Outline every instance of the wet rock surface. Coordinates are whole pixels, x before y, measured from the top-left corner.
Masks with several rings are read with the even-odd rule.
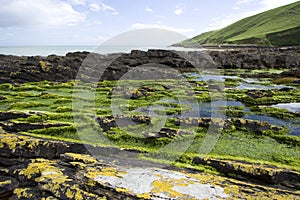
[[[245,162],[237,161],[230,161],[222,160],[207,158],[202,158],[196,157],[193,159],[193,163],[196,164],[209,165],[217,169],[221,172],[226,174],[232,177],[240,179],[250,179],[256,182],[263,182],[266,184],[280,185],[288,188],[292,188],[298,190],[300,189],[300,183],[299,185],[300,177],[300,173],[295,171],[291,171],[283,169],[276,167],[257,164],[253,164]]]
[[[51,55],[46,57],[36,56],[27,57],[23,56],[22,57],[7,55],[0,55],[0,83],[21,83],[48,80],[49,81],[64,82],[74,80],[81,66],[82,77],[77,77],[83,80],[119,80],[125,73],[138,66],[149,65],[141,70],[137,70],[133,75],[137,73],[144,79],[151,78],[146,74],[150,74],[153,79],[151,64],[155,63],[156,69],[158,69],[158,65],[165,66],[183,71],[191,71],[195,70],[195,64],[208,69],[212,66],[220,68],[231,69],[241,68],[246,69],[263,69],[267,68],[280,69],[291,69],[279,76],[285,77],[289,75],[295,76],[299,70],[300,58],[298,49],[271,49],[253,49],[223,50],[224,51],[210,50],[206,52],[175,52],[163,50],[150,50],[146,52],[135,50],[128,54],[115,54],[103,55],[85,52],[81,52],[69,53],[65,56],[61,56]],[[176,78],[177,74],[170,73],[168,68],[164,69],[160,67],[161,72],[157,74],[160,78]]]
[[[55,199],[199,199],[212,198],[225,199],[259,197],[263,196],[266,198],[276,199],[280,198],[291,199],[296,199],[300,193],[290,188],[297,187],[292,180],[299,181],[299,174],[291,171],[286,171],[282,178],[276,169],[260,166],[261,170],[256,173],[261,176],[264,168],[275,184],[284,182],[285,187],[281,189],[237,180],[209,174],[200,171],[190,170],[169,169],[147,161],[141,162],[145,165],[135,166],[128,164],[119,164],[121,159],[127,159],[123,155],[114,158],[114,162],[104,159],[96,159],[85,152],[83,145],[34,138],[16,134],[2,133],[0,136],[0,150],[1,154],[0,173],[0,194],[2,198],[19,199],[40,199],[44,198]],[[239,167],[227,165],[225,161],[211,160],[212,165],[219,165],[228,170],[243,171],[248,166],[241,163]],[[195,162],[199,163],[199,158],[194,158]],[[254,173],[245,171],[249,174]],[[99,149],[101,152],[104,148]]]
[[[115,117],[114,116],[98,117],[95,118],[95,119],[99,124],[101,128],[105,131],[109,130],[110,128],[117,127],[125,127],[130,125],[143,124],[147,124],[147,125],[151,123],[151,118],[147,116],[138,115],[128,116],[123,115],[119,115]]]
[[[268,130],[277,132],[284,129],[283,127],[271,125],[269,123],[262,121],[248,120],[240,118],[220,119],[222,118],[174,118],[174,125],[179,126],[187,127],[194,126],[205,127],[207,128],[212,125],[216,127],[223,128],[226,130],[231,130],[235,129],[242,130],[246,130],[250,132],[258,133],[262,133]],[[143,124],[147,125],[151,124],[151,117],[147,116],[138,115],[130,116],[125,116],[119,115],[121,116],[107,116],[94,118],[99,124],[104,131],[108,131],[112,128],[119,127],[126,127],[132,125]],[[185,131],[181,130],[177,130],[170,128],[162,128],[159,132],[145,133],[143,134],[147,137],[173,137],[176,135],[193,134],[185,129]]]
[[[221,119],[215,118],[217,119],[205,118],[188,118],[182,119],[178,118],[174,120],[176,125],[189,126],[195,126],[208,127],[212,124],[216,127],[222,128],[220,127],[222,127],[226,130],[238,129],[239,130],[246,130],[250,132],[258,133],[262,133],[265,131],[269,130],[278,131],[284,128],[280,127],[271,125],[266,122],[260,121],[251,120],[247,120],[239,118],[234,118],[223,120],[225,119]]]
[[[4,131],[13,132],[18,132],[31,130],[38,129],[48,128],[53,127],[57,127],[70,126],[69,124],[59,123],[30,123],[14,122],[11,120],[21,118],[27,118],[37,113],[33,112],[27,112],[9,111],[7,112],[0,112],[0,126]]]

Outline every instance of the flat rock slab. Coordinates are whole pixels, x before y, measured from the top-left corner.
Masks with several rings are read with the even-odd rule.
[[[130,193],[139,197],[157,199],[208,199],[227,198],[231,196],[225,193],[224,188],[220,186],[216,186],[209,183],[203,183],[206,181],[201,180],[201,176],[194,175],[190,174],[185,174],[181,172],[174,171],[155,168],[125,168],[119,167],[118,169],[116,168],[119,175],[113,176],[110,174],[101,174],[92,176],[88,173],[87,175],[91,180],[95,181],[99,184],[104,184],[109,185],[115,187],[117,191]],[[115,169],[111,169],[112,171]]]

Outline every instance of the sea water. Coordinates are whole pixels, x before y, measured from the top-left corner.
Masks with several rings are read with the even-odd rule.
[[[69,52],[79,52],[77,51],[83,52],[81,51],[93,52],[102,54],[117,53],[128,53],[132,50],[136,49],[138,50],[142,50],[146,51],[150,49],[164,49],[168,50],[187,51],[201,51],[204,49],[197,49],[178,47],[164,47],[166,46],[158,47],[151,47],[129,46],[0,46],[0,54],[8,55],[25,56],[37,56],[35,55],[45,56],[52,55],[52,54],[64,56],[65,55]]]

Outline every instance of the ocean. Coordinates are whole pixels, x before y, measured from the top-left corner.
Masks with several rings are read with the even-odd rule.
[[[46,56],[54,54],[57,55],[66,55],[66,53],[71,52],[83,51],[94,52],[102,54],[117,53],[127,53],[134,49],[140,50],[144,50],[145,51],[149,49],[165,49],[169,50],[188,51],[195,51],[204,50],[202,49],[189,49],[181,47],[151,47],[117,46],[97,46],[99,47],[93,46],[0,46],[0,54],[8,55],[25,56],[34,56],[38,55],[42,56]]]

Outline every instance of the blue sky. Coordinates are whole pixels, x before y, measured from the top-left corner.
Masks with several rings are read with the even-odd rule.
[[[110,38],[121,33],[137,29],[150,28],[161,28],[177,32],[185,35],[191,37],[203,32],[220,28],[230,24],[240,19],[272,8],[291,3],[297,0],[0,0],[0,46],[24,46],[47,45],[98,45]]]

